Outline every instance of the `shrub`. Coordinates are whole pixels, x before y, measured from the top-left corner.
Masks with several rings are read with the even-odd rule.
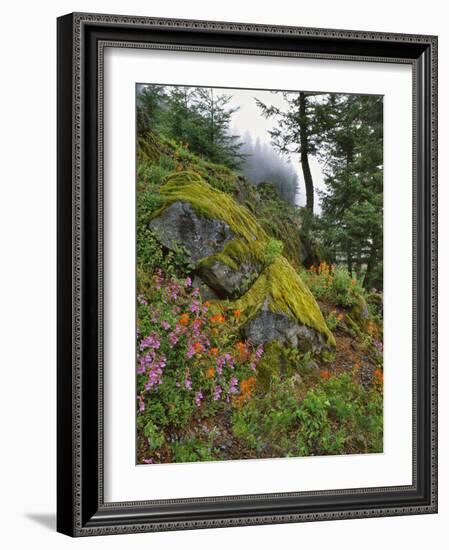
[[[359,295],[363,296],[365,293],[363,288],[360,283],[356,278],[351,276],[346,267],[340,266],[330,265],[322,261],[318,267],[312,266],[302,274],[310,289],[316,298],[328,300],[332,305],[347,307],[351,307],[357,304]]]
[[[337,327],[339,325],[339,321],[338,314],[336,314],[335,310],[328,314],[325,320],[329,330],[334,331]]]

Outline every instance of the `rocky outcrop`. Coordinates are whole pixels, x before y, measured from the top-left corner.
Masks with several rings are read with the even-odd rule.
[[[197,174],[190,172],[179,172],[170,177],[159,192],[166,199],[163,208],[156,213],[149,226],[162,244],[170,250],[182,245],[188,252],[197,271],[196,279],[201,281],[200,290],[204,296],[231,299],[231,307],[239,309],[242,335],[257,344],[274,341],[306,351],[318,352],[326,347],[335,345],[335,341],[312,294],[297,272],[281,253],[282,247],[277,246],[278,242],[269,237],[248,209],[234,201],[230,196],[211,187]],[[220,308],[220,300],[216,300],[216,305]]]
[[[291,347],[296,347],[304,351],[318,352],[335,345],[335,340],[327,326],[317,303],[310,291],[295,270],[283,256],[277,256],[271,264],[267,266],[249,290],[238,300],[233,305],[247,313],[246,320],[242,327],[243,335],[258,343],[277,341]]]
[[[237,298],[243,294],[260,274],[261,268],[256,262],[243,262],[236,266],[229,265],[219,257],[211,257],[208,261],[200,263],[199,273],[204,283],[213,289],[220,296],[224,298]]]
[[[182,246],[189,252],[192,262],[196,263],[200,260],[223,250],[224,246],[235,236],[226,222],[219,219],[207,218],[198,214],[189,202],[177,201],[163,210],[161,214],[150,222],[150,228],[155,234],[160,243],[173,251],[177,247]]]
[[[291,319],[285,314],[266,310],[259,313],[249,320],[243,327],[242,331],[245,338],[249,339],[254,343],[258,345],[275,341],[288,346],[298,348],[304,351],[317,352],[321,351],[326,345],[326,338],[319,332],[310,327],[301,324]]]

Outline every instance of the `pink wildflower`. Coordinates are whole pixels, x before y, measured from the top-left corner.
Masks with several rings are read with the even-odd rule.
[[[200,407],[201,403],[203,399],[203,394],[201,391],[197,391],[195,394],[195,403],[197,407]]]
[[[137,397],[139,405],[139,412],[143,412],[145,409],[145,403],[143,398],[142,395],[138,395]]]
[[[229,393],[233,394],[238,392],[238,380],[234,375],[232,378],[231,376],[230,382]]]
[[[222,390],[221,386],[217,385],[214,387],[213,394],[213,400],[216,401],[220,400],[222,392]]]
[[[168,321],[164,320],[161,323],[162,328],[165,330],[169,330],[171,327],[170,328],[170,323]]]

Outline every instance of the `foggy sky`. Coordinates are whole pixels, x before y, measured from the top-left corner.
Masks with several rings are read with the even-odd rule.
[[[270,136],[268,131],[276,126],[276,117],[265,119],[261,114],[260,110],[257,106],[254,99],[256,97],[269,106],[272,104],[286,111],[288,106],[281,94],[274,94],[268,91],[225,89],[216,89],[221,93],[233,96],[228,107],[240,107],[240,109],[233,114],[231,125],[233,129],[233,133],[238,134],[243,137],[246,131],[250,133],[254,143],[258,137],[261,141],[270,145]],[[319,214],[321,212],[320,203],[320,199],[316,191],[325,189],[322,170],[319,164],[314,157],[309,157],[309,160],[315,188],[315,213]],[[298,176],[299,188],[299,192],[297,198],[297,205],[304,206],[306,202],[306,195],[305,191],[302,171],[299,160],[299,155],[289,155],[290,161]]]

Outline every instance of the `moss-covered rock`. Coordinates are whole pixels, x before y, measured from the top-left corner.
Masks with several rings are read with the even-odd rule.
[[[199,220],[197,227],[206,227],[208,220],[215,228],[221,223],[227,236],[220,241],[220,246],[215,246],[219,239],[214,238],[214,247],[210,245],[208,234],[195,229],[195,256],[199,277],[221,295],[233,298],[232,307],[241,311],[242,331],[257,343],[276,341],[307,350],[318,351],[326,346],[335,345],[335,340],[327,326],[315,299],[294,268],[280,252],[283,247],[277,247],[248,209],[234,201],[232,197],[212,187],[199,175],[193,172],[178,172],[169,177],[159,191],[165,200],[163,207],[155,215],[151,224],[153,231],[157,226],[162,244],[176,243],[175,233],[187,250],[184,234],[189,233],[189,228],[183,229],[183,219],[174,221],[170,215],[170,224],[177,227],[169,239],[161,235],[164,225],[159,222],[168,212],[173,213],[173,205],[190,205]],[[186,210],[186,206],[176,209],[180,212]]]
[[[269,238],[252,214],[244,207],[236,202],[228,195],[210,186],[200,175],[193,172],[180,172],[172,175],[159,190],[165,201],[163,207],[156,212],[149,226],[160,238],[160,242],[169,248],[181,244],[189,251],[203,281],[223,298],[235,298],[241,296],[258,277],[262,269]]]
[[[356,294],[356,303],[352,306],[350,310],[350,314],[352,318],[359,326],[361,328],[365,331],[369,315],[369,311],[367,302],[361,294]]]
[[[205,261],[201,262],[199,268],[199,273],[205,283],[214,290],[219,296],[226,297],[239,297],[252,284],[259,274],[258,267],[255,263],[243,262],[238,265],[228,266],[228,262],[220,260],[220,254],[209,258]]]
[[[276,333],[283,332],[284,337],[280,340],[305,350],[317,351],[325,345],[335,346],[335,339],[326,324],[315,298],[295,270],[283,256],[278,256],[261,274],[251,287],[233,306],[241,311],[249,326],[247,333],[255,334],[254,324],[261,334],[265,334],[268,341],[272,341]],[[304,345],[304,340],[309,340],[309,345]],[[265,325],[261,324],[258,317],[264,321]],[[305,331],[302,327],[307,327],[310,331]],[[291,324],[292,320],[297,326]]]
[[[159,241],[167,248],[173,250],[180,246],[184,247],[189,253],[193,264],[214,254],[224,248],[227,242],[231,240],[235,235],[224,220],[217,218],[211,218],[200,215],[188,201],[175,201],[161,211],[149,222],[149,227],[154,233]]]

